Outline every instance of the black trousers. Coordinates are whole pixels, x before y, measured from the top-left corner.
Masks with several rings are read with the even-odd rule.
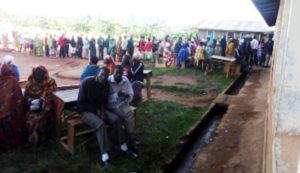
[[[64,46],[61,46],[59,52],[59,58],[65,58],[65,50]]]
[[[99,57],[98,55],[99,60],[103,60],[104,56],[104,47],[99,47]]]
[[[80,58],[82,58],[82,47],[78,47],[77,50],[77,56]]]

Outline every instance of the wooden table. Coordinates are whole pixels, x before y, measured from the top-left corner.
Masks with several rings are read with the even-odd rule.
[[[77,104],[77,99],[79,91],[79,85],[75,86],[73,86],[69,87],[69,88],[65,86],[59,87],[59,90],[53,93],[53,98],[55,106],[55,128],[56,134],[59,139],[60,136],[61,124],[63,117],[63,111],[66,109],[70,109]],[[151,95],[151,84],[152,70],[144,70],[144,77],[146,80],[146,86],[147,94],[147,98],[150,99]]]
[[[76,105],[77,103],[77,99],[79,91],[79,88],[76,89],[62,90],[54,92],[53,94],[53,98],[55,107],[55,127],[56,135],[57,139],[60,139],[61,135],[61,126],[63,118],[63,111],[66,109]]]
[[[228,57],[224,57],[216,55],[212,55],[211,57],[212,61],[215,61],[224,63],[224,71],[226,74],[227,79],[229,76],[233,74],[236,61],[236,59],[234,58]]]

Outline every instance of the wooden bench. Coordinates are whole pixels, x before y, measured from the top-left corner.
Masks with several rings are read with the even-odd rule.
[[[80,132],[76,132],[77,129],[84,126],[88,126],[78,117],[67,121],[67,136],[62,137],[60,138],[60,142],[62,145],[69,153],[74,154],[75,150],[75,137],[87,134],[95,131],[95,129],[90,128]],[[134,112],[135,125],[136,127],[136,107],[130,107],[132,108]],[[88,140],[80,144],[81,145],[85,144]]]

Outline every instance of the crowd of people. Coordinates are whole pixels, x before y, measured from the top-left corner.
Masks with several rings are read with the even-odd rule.
[[[89,64],[84,69],[80,78],[80,86],[77,103],[78,112],[83,122],[96,129],[96,135],[101,153],[100,159],[104,166],[109,166],[110,162],[109,152],[112,146],[107,133],[107,128],[108,124],[115,133],[122,154],[134,159],[138,158],[137,149],[138,142],[135,131],[135,120],[132,106],[137,104],[142,100],[141,90],[143,86],[143,73],[144,65],[140,62],[141,54],[137,52],[131,57],[127,54],[123,60],[122,65],[115,65],[112,55],[108,55],[104,58],[105,66],[101,67],[97,65],[99,59],[95,56],[91,56]],[[23,94],[19,84],[19,73],[18,68],[14,63],[14,58],[10,55],[5,55],[0,65],[0,141],[0,154],[25,145],[30,146],[37,146],[46,142],[52,136],[54,125],[54,116],[55,108],[52,93],[58,89],[56,81],[49,76],[48,71],[44,66],[40,65],[32,69],[32,72],[28,78]],[[126,132],[122,127],[124,124],[126,128]]]
[[[168,34],[162,41],[154,37],[146,39],[142,35],[135,46],[132,35],[127,41],[127,36],[119,37],[117,43],[110,35],[105,39],[100,36],[97,40],[93,38],[89,40],[79,35],[75,41],[73,36],[70,40],[62,34],[56,41],[55,35],[46,35],[42,40],[39,36],[34,40],[14,42],[14,47],[20,51],[27,51],[38,56],[56,56],[63,58],[70,56],[80,58],[89,56],[89,64],[84,68],[80,78],[80,86],[77,103],[78,111],[83,122],[96,129],[96,135],[101,155],[100,159],[104,166],[108,166],[110,162],[110,155],[111,143],[106,126],[109,125],[116,135],[115,137],[120,147],[121,153],[135,159],[138,158],[137,147],[139,143],[135,131],[134,114],[131,105],[136,105],[142,100],[143,74],[144,66],[140,59],[148,59],[153,62],[159,57],[163,58],[166,67],[171,67],[176,61],[176,67],[180,68],[184,63],[188,66],[205,69],[207,71],[211,69],[211,58],[212,54],[236,58],[237,62],[242,65],[242,70],[251,69],[253,65],[261,65],[267,67],[273,50],[273,41],[271,35],[266,43],[262,37],[259,42],[256,37],[246,37],[242,40],[231,38],[227,41],[225,36],[220,39],[201,38],[197,37],[192,38],[188,37],[184,40],[180,37],[174,42]],[[52,93],[58,89],[55,80],[50,77],[46,68],[40,65],[32,69],[32,72],[28,78],[25,89],[23,94],[19,85],[20,73],[12,56],[6,55],[0,65],[0,142],[0,152],[5,152],[24,145],[24,143],[35,145],[43,144],[50,136],[53,131],[54,119],[54,107]],[[98,65],[98,60],[103,60],[104,67]],[[115,61],[120,61],[122,65],[117,65]],[[121,126],[126,126],[126,132]],[[138,52],[134,52],[137,45]],[[3,45],[7,43],[2,41]]]
[[[96,40],[94,37],[88,38],[81,35],[76,38],[74,36],[69,37],[64,34],[56,38],[56,35],[46,34],[44,36],[38,35],[33,39],[29,38],[23,38],[21,33],[13,32],[13,48],[18,51],[28,52],[37,56],[53,56],[61,58],[70,57],[84,58],[93,57],[98,57],[99,61],[104,59],[105,55],[111,55],[114,61],[122,62],[123,57],[126,55],[132,56],[137,49],[142,55],[142,59],[149,59],[154,63],[157,57],[163,58],[166,67],[169,67],[176,63],[176,67],[181,67],[183,63],[188,66],[201,67],[209,67],[210,63],[211,55],[217,55],[229,57],[235,57],[241,63],[250,67],[254,65],[259,65],[268,66],[273,47],[273,41],[271,35],[266,42],[263,37],[258,41],[256,36],[253,37],[247,36],[241,39],[235,38],[226,38],[225,33],[222,38],[201,37],[197,35],[194,37],[187,36],[184,40],[181,36],[174,40],[171,36],[167,35],[162,40],[154,36],[152,37],[146,38],[142,34],[136,44],[132,34],[128,39],[126,35],[122,36],[119,36],[117,40],[109,34],[106,38],[100,35]],[[8,48],[8,40],[7,35],[2,35],[2,43],[4,48]]]

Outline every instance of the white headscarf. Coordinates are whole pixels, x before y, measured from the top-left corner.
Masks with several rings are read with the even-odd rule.
[[[11,55],[6,55],[1,59],[3,59],[3,63],[6,64],[14,64],[14,57]]]
[[[133,56],[133,60],[134,59],[140,60],[142,58],[142,54],[140,52],[136,52]]]

